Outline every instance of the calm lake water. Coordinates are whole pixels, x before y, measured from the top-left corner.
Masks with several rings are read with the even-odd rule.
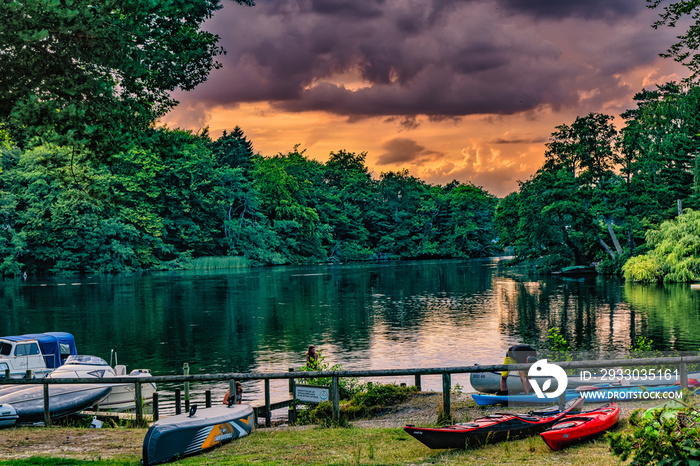
[[[189,363],[192,374],[258,371],[284,371],[302,366],[307,345],[316,344],[331,364],[342,364],[342,369],[378,369],[455,366],[501,363],[507,346],[520,341],[541,346],[546,342],[547,328],[559,327],[574,349],[612,351],[626,348],[639,335],[647,336],[662,350],[697,350],[700,346],[700,293],[685,285],[659,287],[636,285],[601,277],[578,279],[532,277],[517,269],[506,267],[503,260],[458,260],[273,267],[211,272],[156,273],[131,276],[5,281],[0,284],[0,335],[57,331],[74,333],[79,352],[109,358],[113,349],[127,369],[150,368],[155,375],[182,374],[183,363]],[[423,389],[441,390],[441,378],[424,377]],[[263,383],[248,382],[246,398],[259,394]],[[454,376],[452,380],[469,390],[468,376]],[[273,392],[287,392],[286,381],[273,382]],[[214,387],[216,397],[227,388]]]

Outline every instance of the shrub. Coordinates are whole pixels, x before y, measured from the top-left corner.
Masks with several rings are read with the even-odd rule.
[[[639,466],[652,464],[663,465],[700,465],[700,421],[697,410],[689,406],[674,413],[664,409],[656,411],[653,415],[644,415],[644,410],[638,410],[631,414],[629,421],[633,430],[614,434],[610,433],[606,434],[613,452],[624,461],[631,459],[630,466]]]
[[[317,371],[323,372],[326,371],[339,371],[343,369],[341,364],[330,365],[326,360],[328,358],[322,354],[322,350],[318,350],[318,360],[313,364],[309,365],[308,363],[301,367],[300,371],[310,372]],[[357,390],[357,378],[339,378],[339,384],[340,400],[349,399]],[[300,384],[305,384],[327,386],[332,386],[332,376],[323,377],[299,379],[296,382]]]
[[[317,424],[325,426],[337,425],[344,426],[350,421],[377,414],[390,405],[394,405],[406,400],[411,393],[416,391],[415,387],[400,386],[395,384],[378,384],[370,382],[365,385],[357,388],[356,392],[350,400],[340,403],[340,420],[337,424],[332,422],[332,406],[330,402],[324,402],[300,412],[297,419],[299,424]]]
[[[675,219],[664,222],[660,225],[658,230],[651,230],[646,233],[647,244],[650,249],[646,254],[630,258],[623,267],[624,279],[647,283],[652,283],[661,281],[682,283],[700,280],[700,212],[688,209]]]
[[[623,275],[626,281],[627,280],[645,283],[652,283],[659,282],[663,277],[663,266],[657,259],[657,258],[650,255],[644,255],[642,256],[636,256],[629,259],[622,268]]]

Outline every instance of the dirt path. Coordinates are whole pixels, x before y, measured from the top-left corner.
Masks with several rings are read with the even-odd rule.
[[[0,438],[0,459],[7,460],[11,459],[26,458],[33,456],[48,456],[92,460],[136,455],[140,457],[142,444],[147,429],[132,429],[118,428],[96,429],[54,427],[49,428],[39,427],[21,427],[4,429]]]

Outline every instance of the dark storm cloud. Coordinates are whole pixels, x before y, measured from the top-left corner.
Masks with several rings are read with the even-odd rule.
[[[324,0],[261,0],[251,9],[228,3],[206,26],[220,35],[228,54],[219,58],[225,67],[212,73],[209,81],[190,94],[178,96],[183,102],[190,98],[209,105],[234,105],[244,102],[270,101],[281,110],[296,112],[320,110],[353,118],[376,115],[407,117],[426,115],[433,117],[457,117],[474,114],[511,114],[547,106],[555,109],[579,104],[583,90],[595,105],[623,92],[630,95],[639,89],[628,89],[616,76],[655,59],[665,46],[658,46],[659,33],[649,27],[655,16],[645,9],[643,0],[494,0],[490,1]]]
[[[635,15],[646,8],[644,0],[496,0],[503,7],[516,12],[528,14],[534,18],[553,17],[558,18],[577,17],[589,19],[599,18],[618,19],[622,17]]]
[[[384,6],[386,2],[382,0],[375,1],[365,0],[367,1],[345,0],[310,0],[311,10],[321,14],[334,15],[340,15],[358,18],[374,18],[382,15]]]
[[[427,149],[412,139],[396,137],[386,142],[381,146],[386,151],[377,158],[377,165],[400,164],[404,164],[409,163],[413,165],[418,165],[428,159],[442,156],[443,154]]]

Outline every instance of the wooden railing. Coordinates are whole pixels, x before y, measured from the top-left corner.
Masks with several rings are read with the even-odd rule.
[[[446,416],[451,415],[451,375],[457,374],[481,372],[527,370],[532,364],[519,364],[509,365],[500,364],[496,365],[477,365],[457,367],[375,370],[329,371],[299,371],[277,372],[205,374],[195,375],[146,376],[132,377],[115,377],[107,379],[70,378],[10,379],[1,379],[0,385],[9,385],[44,384],[44,419],[46,426],[51,424],[49,409],[49,387],[54,384],[135,384],[134,396],[136,405],[135,414],[137,422],[143,422],[142,383],[168,383],[185,384],[195,382],[228,382],[232,393],[235,393],[235,381],[252,380],[263,380],[265,388],[265,405],[266,425],[270,425],[271,400],[270,395],[270,380],[281,379],[288,379],[292,393],[295,379],[306,379],[322,377],[331,379],[331,397],[334,419],[339,420],[339,379],[344,378],[358,378],[414,376],[415,384],[420,390],[422,376],[435,375],[442,375],[443,411]],[[678,368],[681,389],[687,388],[687,364],[700,364],[700,356],[682,356],[653,358],[554,362],[564,369],[581,369],[664,365]]]

